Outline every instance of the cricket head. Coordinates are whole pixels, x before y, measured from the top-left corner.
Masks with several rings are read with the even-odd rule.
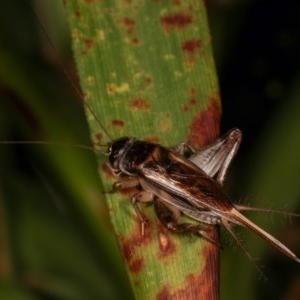
[[[134,142],[134,138],[127,137],[123,137],[114,141],[109,144],[107,154],[111,167],[116,170],[120,170],[120,165],[122,161],[122,159],[126,154],[128,150]]]

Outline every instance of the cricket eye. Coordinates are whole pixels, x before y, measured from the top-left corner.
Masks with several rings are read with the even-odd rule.
[[[108,150],[108,158],[110,163],[113,168],[117,169],[119,164],[119,161],[126,148],[126,146],[125,146],[130,139],[131,138],[125,137],[123,137],[111,143]]]

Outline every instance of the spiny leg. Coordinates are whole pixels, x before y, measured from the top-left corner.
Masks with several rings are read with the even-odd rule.
[[[133,196],[131,199],[132,204],[139,219],[140,219],[141,225],[141,229],[142,235],[144,235],[145,229],[145,225],[147,224],[147,220],[145,216],[142,213],[139,207],[138,206],[138,202],[146,203],[148,202],[152,202],[154,197],[155,196],[151,193],[147,191],[141,191],[137,193],[133,195]]]
[[[203,149],[199,151],[195,151],[191,146],[185,143],[179,144],[174,150],[183,156],[186,150],[192,153],[188,159],[198,166],[201,169],[209,176],[213,178],[222,186],[224,182],[227,171],[233,159],[237,152],[242,139],[242,134],[240,130],[235,128],[226,133],[225,135],[218,139],[213,143],[209,145]]]

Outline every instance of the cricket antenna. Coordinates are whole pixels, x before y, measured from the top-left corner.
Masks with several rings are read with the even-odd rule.
[[[67,147],[75,147],[80,149],[87,150],[95,152],[101,152],[100,150],[93,148],[95,147],[80,144],[63,142],[55,141],[37,141],[25,140],[23,141],[1,141],[1,144],[13,144],[26,145],[30,144],[39,145],[57,145]],[[107,144],[97,144],[98,147],[103,147],[107,148]],[[104,155],[107,152],[103,152]]]
[[[77,95],[81,100],[83,104],[91,114],[96,121],[99,126],[110,140],[114,140],[112,138],[106,129],[92,109],[90,105],[85,101],[83,94],[74,81],[71,77],[66,67],[62,62],[60,59],[59,64],[62,69],[64,74],[74,90]],[[57,50],[45,28],[44,24],[43,24],[33,6],[31,6],[34,14],[38,22],[43,33],[56,56],[59,56]]]

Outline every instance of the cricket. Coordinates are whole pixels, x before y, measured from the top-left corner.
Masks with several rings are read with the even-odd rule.
[[[138,140],[134,138],[124,137],[110,143],[107,153],[110,165],[114,173],[122,178],[113,185],[115,189],[125,189],[139,186],[143,189],[134,195],[131,201],[142,225],[142,235],[146,221],[138,206],[138,202],[154,202],[155,211],[158,218],[169,230],[176,232],[190,232],[198,234],[211,241],[204,229],[208,226],[222,225],[236,241],[251,260],[251,256],[247,251],[232,229],[233,225],[243,226],[251,230],[265,240],[272,246],[291,259],[299,263],[299,258],[290,250],[278,240],[244,216],[240,211],[247,210],[276,212],[275,211],[239,205],[234,205],[224,193],[222,189],[227,170],[240,145],[242,134],[239,129],[233,129],[211,145],[199,152],[194,151],[189,145],[183,143],[178,146],[176,150],[169,149],[160,145]],[[182,213],[198,223],[179,223]],[[192,154],[188,159],[183,156],[183,151],[186,147]]]

